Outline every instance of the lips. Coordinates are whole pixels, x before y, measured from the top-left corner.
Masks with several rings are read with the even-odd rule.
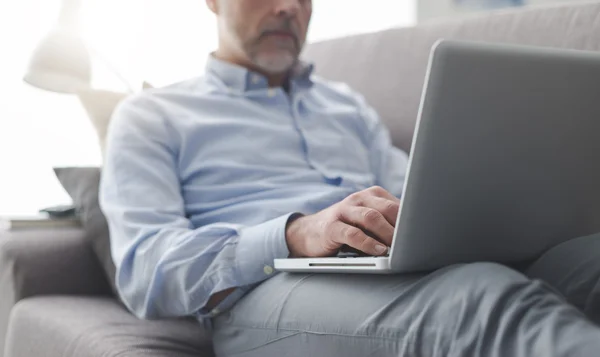
[[[264,32],[262,36],[264,37],[271,36],[286,37],[291,39],[295,41],[297,40],[296,36],[291,32],[279,30],[274,30],[276,31],[268,31]]]

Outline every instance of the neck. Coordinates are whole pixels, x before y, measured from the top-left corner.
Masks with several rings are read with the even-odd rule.
[[[289,78],[288,73],[276,74],[270,74],[260,73],[262,74],[266,77],[268,81],[269,87],[284,87],[287,91],[288,83],[289,83],[288,78]]]
[[[245,68],[249,70],[260,74],[267,78],[268,83],[269,87],[287,87],[288,82],[289,72],[277,73],[270,73],[263,70],[247,60],[242,60],[238,57],[226,54],[219,50],[218,50],[213,53],[214,57],[220,60],[234,64]]]

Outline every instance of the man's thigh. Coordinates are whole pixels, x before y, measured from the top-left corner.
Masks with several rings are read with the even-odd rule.
[[[571,240],[557,246],[545,253],[523,272],[533,279],[540,279],[548,283],[564,296],[572,304],[579,308],[591,319],[600,324],[600,233]]]
[[[214,334],[215,350],[219,356],[422,356],[483,355],[482,349],[488,346],[498,346],[495,356],[546,355],[538,349],[553,348],[558,355],[558,349],[568,348],[573,344],[582,344],[589,336],[589,324],[577,310],[567,304],[542,283],[531,281],[520,273],[496,264],[481,263],[449,267],[427,275],[394,275],[390,276],[317,274],[313,275],[280,274],[260,285],[236,304],[233,309],[214,320]],[[515,325],[538,333],[519,337]],[[557,334],[568,340],[557,347],[552,340]],[[545,315],[544,310],[553,309],[554,314]],[[595,331],[594,339],[599,339],[600,335]]]

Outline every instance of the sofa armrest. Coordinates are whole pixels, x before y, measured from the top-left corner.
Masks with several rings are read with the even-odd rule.
[[[111,290],[104,274],[91,247],[84,239],[84,230],[76,228],[67,229],[41,229],[5,232],[0,232],[0,356],[2,355],[4,339],[8,324],[9,315],[12,308],[17,302],[28,297],[43,295],[106,295],[111,294]]]
[[[91,247],[84,239],[84,231],[79,228],[69,228],[67,229],[45,229],[29,230],[0,233],[0,284],[3,288],[0,297],[9,294],[16,300],[38,295],[105,295],[111,293],[107,280]]]

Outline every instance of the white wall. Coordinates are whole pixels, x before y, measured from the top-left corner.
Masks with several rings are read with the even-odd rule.
[[[417,17],[419,22],[440,18],[460,16],[469,13],[477,11],[478,10],[471,10],[457,7],[454,2],[454,0],[418,0]],[[526,5],[540,5],[565,2],[581,2],[581,0],[526,0]]]

